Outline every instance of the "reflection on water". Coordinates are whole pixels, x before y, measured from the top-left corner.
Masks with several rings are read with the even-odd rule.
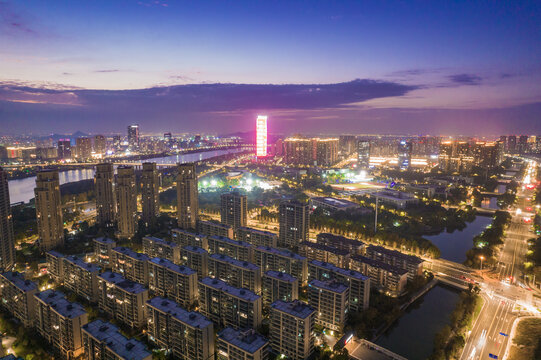
[[[375,343],[411,360],[420,359],[427,359],[431,354],[433,350],[433,342],[435,334],[442,328],[449,323],[449,316],[454,309],[459,298],[459,292],[446,286],[437,285],[421,298],[409,307],[399,320],[380,337]]]
[[[151,162],[155,162],[165,164],[182,163],[200,161],[227,154],[237,153],[243,151],[243,150],[239,148],[237,149],[219,150],[196,153],[169,156],[137,161],[131,161],[136,163]],[[27,202],[34,198],[34,192],[36,176],[22,179],[9,180],[8,184],[9,188],[10,198],[11,203],[23,202]],[[79,181],[83,180],[92,179],[94,175],[94,169],[78,169],[76,170],[63,171],[59,173],[59,180],[61,185],[66,183]]]

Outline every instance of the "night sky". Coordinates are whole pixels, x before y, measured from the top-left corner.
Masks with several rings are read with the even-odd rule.
[[[79,130],[92,133],[124,132],[129,123],[140,123],[143,132],[198,132],[222,134],[253,130],[257,113],[269,115],[269,131],[279,133],[362,133],[462,135],[497,135],[505,133],[541,134],[541,1],[194,1],[50,1],[36,0],[0,1],[0,133],[64,133]]]

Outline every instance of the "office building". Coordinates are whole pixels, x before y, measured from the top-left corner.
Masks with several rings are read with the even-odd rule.
[[[112,249],[112,257],[111,261],[112,267],[112,271],[119,273],[127,279],[136,282],[143,284],[148,284],[148,262],[151,258],[147,255],[142,253],[138,253],[126,247],[117,247]]]
[[[156,163],[145,162],[143,165],[141,179],[141,193],[142,219],[147,227],[148,226],[155,224],[160,212],[159,193],[159,174],[157,170]]]
[[[369,305],[370,289],[371,283],[369,277],[357,271],[340,268],[329,263],[313,260],[308,263],[309,280],[321,280],[319,281],[335,280],[349,287],[349,305],[350,311],[355,312],[366,310]]]
[[[147,301],[147,305],[149,317],[148,324],[148,336],[149,340],[161,348],[170,349],[174,358],[186,360],[207,360],[213,358],[215,353],[214,324],[201,314],[194,311],[188,311],[176,303],[168,299],[161,297],[156,297]]]
[[[112,267],[111,260],[112,262],[112,249],[116,247],[116,242],[109,238],[101,237],[94,239],[94,253],[97,262],[100,267],[104,269],[108,269]]]
[[[183,229],[195,229],[197,224],[198,208],[198,183],[195,163],[178,164],[177,189],[177,200],[178,226]]]
[[[130,149],[137,149],[139,146],[139,126],[136,124],[132,125],[129,125],[127,130],[128,134],[128,144]]]
[[[37,284],[29,280],[26,280],[23,273],[9,271],[0,274],[0,306],[3,308],[20,322],[25,327],[31,327],[33,324],[36,308],[36,302],[34,295],[38,291]]]
[[[245,194],[241,194],[237,191],[233,191],[227,193],[221,194],[221,208],[220,206],[221,223],[232,226],[234,231],[238,228],[247,226],[247,197]]]
[[[57,150],[58,158],[62,160],[66,160],[71,159],[72,155],[71,150],[71,143],[70,139],[59,139],[57,145]]]
[[[349,315],[349,287],[337,281],[329,281],[311,280],[308,286],[308,303],[316,312],[316,323],[322,325],[324,328],[341,332]]]
[[[250,290],[256,294],[261,295],[261,271],[259,267],[249,262],[237,260],[229,256],[221,254],[211,254],[208,259],[208,277],[217,278],[226,282],[234,287],[243,288]]]
[[[182,248],[189,246],[193,246],[200,247],[208,251],[208,242],[207,235],[198,233],[191,232],[186,230],[176,228],[178,229],[172,229],[171,233],[172,237],[172,241],[178,244]]]
[[[106,142],[106,137],[103,135],[95,135],[94,138],[94,144],[93,148],[96,155],[103,155],[105,154],[107,149]]]
[[[189,308],[194,303],[198,296],[197,272],[189,267],[182,265],[178,265],[168,260],[156,257],[149,260],[148,264],[149,272],[149,289],[155,294],[159,296],[165,296],[173,300],[185,308]]]
[[[218,333],[217,356],[217,360],[267,360],[269,357],[269,340],[257,333],[254,329],[238,330],[228,327]]]
[[[234,231],[232,226],[220,223],[216,221],[197,221],[197,231],[202,234],[209,236],[220,236],[227,237],[233,239],[234,237]]]
[[[270,270],[275,271],[288,273],[298,279],[301,285],[306,283],[308,275],[307,259],[295,253],[286,250],[282,250],[274,248],[259,246],[254,249],[254,264],[260,267],[261,271],[265,272]]]
[[[278,238],[277,234],[270,232],[247,227],[239,227],[236,231],[236,236],[237,240],[248,243],[254,246],[276,247],[277,245]]]
[[[305,241],[299,244],[299,255],[306,257],[308,261],[313,260],[317,260],[330,263],[338,267],[344,268],[348,268],[349,264],[350,255],[349,251],[344,249],[340,249],[318,243],[307,241]]]
[[[309,205],[293,201],[282,201],[279,206],[279,231],[278,246],[292,248],[296,248],[300,242],[309,240]]]
[[[385,263],[381,261],[371,259],[361,255],[352,255],[350,262],[350,269],[360,272],[370,277],[370,282],[371,286],[388,295],[388,296],[397,297],[402,295],[406,291],[407,277],[408,271]]]
[[[37,219],[39,245],[41,250],[46,251],[58,246],[64,245],[64,233],[61,200],[59,180],[59,175],[57,170],[44,170],[37,173],[36,182],[36,186],[34,190],[35,198],[35,204]]]
[[[10,199],[8,185],[7,173],[0,166],[0,269],[3,271],[7,271],[11,270],[15,263],[15,244],[12,215],[10,208]]]
[[[119,166],[117,170],[116,188],[117,204],[117,208],[118,212],[117,216],[118,236],[120,238],[128,239],[133,237],[136,231],[137,217],[137,190],[135,180],[135,174],[133,166]]]
[[[251,244],[241,241],[231,239],[227,237],[217,236],[208,236],[208,248],[209,254],[221,254],[226,255],[238,260],[243,261],[253,262],[253,254],[254,248]]]
[[[80,137],[76,139],[76,147],[77,157],[78,161],[85,161],[91,159],[92,155],[92,142],[91,138],[85,137]]]
[[[198,279],[208,276],[208,251],[202,248],[194,246],[187,246],[181,248],[181,263],[191,268],[197,272]]]
[[[94,264],[85,262],[77,256],[70,255],[63,258],[63,283],[66,288],[89,301],[93,302],[97,301],[98,289],[98,281],[97,277],[100,272],[100,267]]]
[[[413,280],[417,276],[422,275],[424,259],[414,256],[405,254],[395,250],[390,250],[380,246],[369,245],[366,250],[366,257],[383,262],[408,271],[408,280]]]
[[[143,253],[147,255],[151,258],[157,257],[166,259],[176,264],[180,264],[180,246],[176,243],[164,240],[159,238],[147,236],[142,239],[143,247]]]
[[[401,170],[407,170],[409,169],[411,165],[412,151],[412,141],[400,140],[398,144],[398,168]]]
[[[361,241],[347,238],[343,236],[331,234],[332,233],[319,233],[316,237],[317,244],[321,244],[335,248],[346,251],[350,254],[361,254],[364,252],[365,244]]]
[[[215,323],[225,327],[230,326],[236,329],[249,328],[257,329],[261,325],[262,317],[262,302],[261,297],[255,294],[250,290],[234,287],[221,280],[207,277],[199,280],[199,303],[201,313]]]
[[[273,350],[291,359],[300,360],[304,360],[310,358],[314,351],[314,340],[315,336],[313,334],[316,316],[316,311],[306,303],[296,300],[289,302],[279,300],[271,304],[270,311],[270,324],[269,328],[270,340],[270,345]]]
[[[369,168],[370,164],[370,142],[366,140],[359,140],[357,146],[358,160],[357,165],[358,163],[358,168],[361,169],[365,170]]]
[[[258,115],[256,122],[256,157],[267,157],[267,116]]]
[[[112,324],[99,319],[90,323],[83,325],[81,329],[82,333],[84,350],[84,360],[152,360],[152,354],[143,343],[133,339],[128,339],[121,334],[119,328]]]
[[[113,225],[115,221],[116,211],[116,200],[114,190],[114,169],[112,163],[101,163],[96,165],[96,172],[94,178],[94,185],[96,201],[97,223],[103,227],[109,227]]]
[[[139,328],[143,326],[146,321],[146,311],[145,306],[148,299],[148,291],[142,284],[125,279],[121,274],[108,271],[98,275],[98,287],[99,291],[98,302],[100,309],[121,322],[133,328]]]
[[[298,299],[299,284],[297,278],[296,278],[284,272],[272,271],[273,270],[264,272],[262,279],[262,294],[263,306],[267,307],[274,302],[278,300],[289,302]]]
[[[35,294],[34,296],[36,300],[36,308],[35,327],[40,335],[54,347],[55,353],[60,354],[60,358],[71,359],[78,358],[83,352],[83,345],[81,327],[88,323],[88,314],[80,304],[71,302],[66,299],[63,293],[51,289]]]

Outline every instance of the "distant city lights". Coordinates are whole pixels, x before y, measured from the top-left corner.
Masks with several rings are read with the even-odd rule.
[[[267,157],[267,116],[259,115],[256,121],[256,157]]]

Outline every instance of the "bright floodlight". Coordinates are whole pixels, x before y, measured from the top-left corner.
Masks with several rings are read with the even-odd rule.
[[[263,157],[267,156],[267,116],[259,115],[256,122],[256,157]]]

